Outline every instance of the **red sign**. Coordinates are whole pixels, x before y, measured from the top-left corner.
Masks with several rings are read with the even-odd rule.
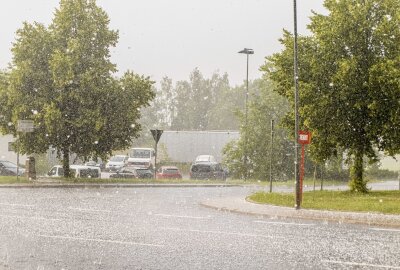
[[[301,144],[310,144],[311,140],[311,132],[307,131],[303,131],[299,130],[298,135],[298,143]]]

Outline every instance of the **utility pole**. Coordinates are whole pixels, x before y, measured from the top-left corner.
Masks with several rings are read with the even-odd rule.
[[[154,179],[156,179],[157,167],[157,148],[158,142],[163,132],[163,130],[153,129],[155,130],[150,130],[155,141],[155,156],[154,173]]]
[[[295,97],[295,181],[296,185],[295,198],[295,208],[300,210],[301,206],[301,192],[300,187],[299,166],[299,145],[298,141],[299,121],[299,101],[298,78],[298,55],[297,32],[297,4],[296,0],[293,0],[294,16],[294,75]]]
[[[271,136],[270,153],[270,193],[272,192],[272,188],[273,172],[273,165],[272,167],[273,159],[273,150],[274,132],[274,119],[271,119]]]
[[[248,93],[249,95],[248,87],[249,79],[248,81],[249,69],[249,54],[254,54],[254,49],[245,48],[244,49],[238,52],[239,53],[246,54],[247,58],[246,79],[246,85],[245,104],[245,116],[244,145],[244,166],[245,170],[244,179],[246,182],[248,176],[247,161],[248,157],[247,152],[247,142],[248,116]]]

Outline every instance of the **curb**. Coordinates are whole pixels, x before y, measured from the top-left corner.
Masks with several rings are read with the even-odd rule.
[[[141,184],[94,184],[89,183],[75,184],[63,184],[65,183],[58,184],[54,183],[48,184],[37,184],[4,184],[0,185],[0,188],[146,188],[150,187],[155,188],[173,188],[180,187],[184,188],[195,187],[234,187],[240,185],[226,184],[150,184],[152,183],[146,184],[147,183]]]
[[[302,209],[298,210],[293,208],[270,205],[252,203],[242,198],[227,198],[221,199],[215,199],[200,203],[202,206],[213,209],[226,211],[234,213],[272,218],[291,219],[316,220],[334,223],[359,224],[374,226],[378,226],[394,228],[400,228],[400,215],[392,215],[372,213],[352,212],[327,211],[321,210]]]

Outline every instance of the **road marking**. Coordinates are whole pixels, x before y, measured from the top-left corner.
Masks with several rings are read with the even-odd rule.
[[[311,223],[298,223],[282,222],[265,221],[260,220],[256,220],[253,222],[258,223],[269,224],[280,225],[284,225],[301,226],[314,226],[317,224]]]
[[[60,221],[64,221],[63,219],[55,218],[38,217],[32,216],[26,216],[14,215],[0,214],[0,217],[18,218],[23,219],[28,219],[45,220]]]
[[[398,229],[391,229],[377,228],[370,228],[370,230],[377,231],[381,231],[396,232],[400,232],[400,230]]]
[[[400,269],[400,267],[385,265],[379,265],[363,263],[349,262],[342,261],[326,260],[321,260],[321,262],[329,263],[334,264],[350,265],[355,266],[362,266],[378,268],[395,269]]]
[[[166,217],[181,218],[196,219],[207,219],[211,218],[210,216],[206,217],[190,216],[173,215],[163,214],[153,214],[156,216]]]
[[[16,204],[4,203],[0,203],[0,205],[11,206],[16,206],[29,207],[33,207],[36,205],[32,205],[20,204]]]
[[[136,242],[124,241],[110,240],[91,238],[76,237],[66,236],[62,236],[44,235],[38,235],[36,236],[47,238],[61,239],[68,240],[84,241],[93,242],[110,243],[128,245],[138,245],[142,246],[159,247],[164,247],[164,245],[152,244]]]
[[[68,209],[73,210],[75,210],[85,212],[105,212],[109,213],[112,211],[108,210],[100,210],[94,209],[78,208],[68,207]]]
[[[242,233],[231,232],[217,231],[199,230],[188,230],[177,228],[163,228],[163,229],[176,231],[195,232],[197,233],[214,234],[229,235],[245,237],[258,237],[271,239],[284,239],[284,237],[280,237],[267,235],[254,234]]]

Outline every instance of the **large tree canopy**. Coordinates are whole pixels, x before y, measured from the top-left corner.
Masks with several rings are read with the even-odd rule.
[[[270,173],[270,168],[271,156],[273,157],[272,161],[275,172],[275,177],[281,179],[286,179],[292,168],[287,168],[293,158],[288,155],[292,149],[287,136],[287,132],[280,125],[281,120],[289,108],[287,100],[273,91],[273,86],[269,80],[256,80],[250,83],[249,90],[250,96],[248,104],[248,118],[247,127],[245,124],[245,115],[242,111],[237,113],[241,124],[240,130],[241,136],[239,140],[231,142],[224,148],[224,162],[233,176],[239,178],[250,177],[248,178],[264,180],[267,179]],[[275,121],[274,134],[274,143],[271,148],[271,120]],[[247,156],[248,160],[244,164],[244,156]]]
[[[338,149],[344,149],[351,160],[352,168],[351,189],[364,192],[368,190],[363,175],[363,158],[367,157],[372,161],[377,160],[376,150],[385,151],[392,156],[400,150],[400,2],[396,0],[325,0],[325,6],[329,12],[327,15],[313,14],[309,28],[313,35],[299,39],[299,74],[301,103],[300,112],[302,127],[313,131],[313,152],[316,159],[323,160],[337,153]],[[285,50],[268,58],[266,64],[263,68],[277,84],[277,91],[291,100],[293,105],[293,36],[286,32],[282,40]],[[288,123],[293,123],[293,117],[289,117]]]
[[[148,105],[154,95],[151,89],[152,82],[147,78],[127,71],[119,80],[112,75],[116,72],[116,67],[110,60],[109,48],[116,45],[119,32],[108,29],[109,21],[107,14],[92,0],[61,0],[59,9],[56,10],[53,21],[48,28],[38,23],[31,24],[25,23],[17,32],[17,37],[12,49],[13,57],[11,70],[1,76],[1,84],[0,95],[2,99],[1,116],[1,127],[4,132],[17,134],[16,125],[18,119],[30,119],[34,121],[36,131],[26,134],[20,134],[21,151],[27,153],[43,153],[51,146],[55,147],[62,158],[66,177],[69,173],[69,154],[74,153],[85,159],[91,156],[108,156],[113,150],[122,149],[130,146],[132,139],[136,137],[141,127],[137,122],[140,117],[140,107]]]

